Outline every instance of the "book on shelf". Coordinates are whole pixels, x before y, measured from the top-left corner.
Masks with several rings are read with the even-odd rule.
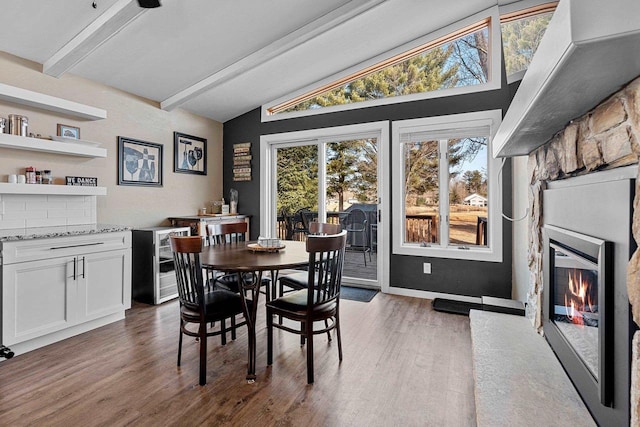
[[[251,175],[244,175],[240,176],[235,176],[233,177],[233,181],[251,181]]]
[[[239,155],[235,155],[234,153],[234,159],[237,160],[251,160],[253,156],[244,154]]]
[[[233,143],[234,149],[239,148],[249,148],[251,147],[251,143],[249,142],[244,142],[246,143],[240,143],[234,144]]]
[[[251,164],[251,160],[240,160],[234,159],[234,166],[247,166]]]
[[[240,174],[247,173],[251,173],[252,169],[251,167],[234,167],[233,170],[234,174]]]

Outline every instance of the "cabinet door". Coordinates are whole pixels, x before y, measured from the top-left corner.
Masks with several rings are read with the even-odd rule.
[[[61,330],[73,325],[76,321],[76,313],[74,309],[77,289],[73,274],[78,272],[74,257],[64,257],[9,265],[2,267],[2,295],[3,299],[2,322],[2,340],[4,345],[11,345]]]
[[[118,250],[78,256],[78,317],[79,322],[87,321],[120,312],[130,307],[131,303],[131,250]]]

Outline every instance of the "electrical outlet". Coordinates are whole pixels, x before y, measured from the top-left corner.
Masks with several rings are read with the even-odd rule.
[[[426,274],[431,274],[431,264],[429,263],[423,263],[423,273]]]

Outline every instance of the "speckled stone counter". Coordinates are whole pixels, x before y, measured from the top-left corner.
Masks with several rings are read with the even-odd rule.
[[[91,234],[115,232],[126,231],[131,230],[131,227],[125,226],[106,224],[90,224],[86,225],[61,226],[49,227],[42,227],[11,229],[0,229],[0,242],[46,238],[50,238]]]

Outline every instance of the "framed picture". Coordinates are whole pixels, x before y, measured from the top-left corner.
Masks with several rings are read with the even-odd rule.
[[[207,140],[203,138],[192,136],[177,132],[174,132],[174,172],[194,174],[203,175],[207,175],[207,149],[206,144]]]
[[[162,177],[163,155],[163,146],[159,144],[147,142],[120,136],[118,138],[118,185],[154,186],[161,187],[163,184]]]
[[[57,135],[62,137],[74,139],[80,139],[80,128],[66,125],[62,124],[57,124]]]

